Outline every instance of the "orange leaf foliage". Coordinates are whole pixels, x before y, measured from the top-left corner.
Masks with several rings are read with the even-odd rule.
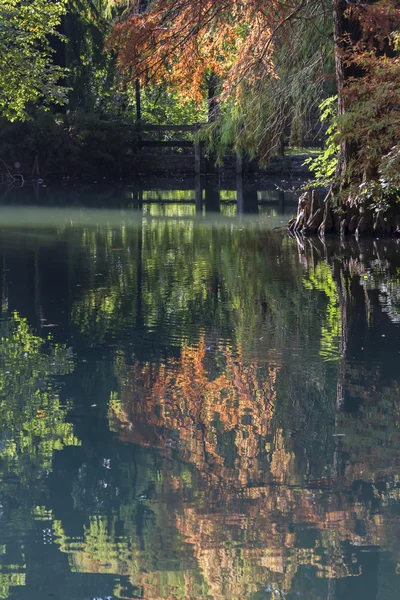
[[[275,406],[275,389],[276,370],[269,369],[267,377],[260,375],[258,363],[245,361],[240,350],[235,354],[229,347],[219,348],[225,362],[225,368],[219,376],[213,379],[207,371],[207,349],[203,338],[197,346],[184,346],[179,360],[171,360],[156,367],[146,364],[141,366],[136,362],[123,386],[122,409],[112,411],[110,416],[125,439],[160,448],[179,447],[185,458],[202,470],[212,463],[219,473],[222,469],[228,479],[244,483],[253,476],[259,467],[257,457],[263,447],[267,435],[271,433],[271,421]],[[218,432],[235,432],[235,452],[237,457],[234,472],[229,475],[218,442]]]
[[[266,75],[274,75],[273,55],[275,38],[285,28],[290,16],[298,13],[308,4],[316,0],[299,1],[294,9],[292,3],[281,0],[249,0],[245,2],[238,0],[154,0],[147,11],[140,14],[132,10],[116,24],[108,42],[109,47],[117,52],[119,65],[131,78],[138,78],[143,83],[150,79],[153,83],[167,82],[177,87],[183,97],[199,101],[203,98],[205,78],[210,75],[218,76],[223,83],[222,93],[226,95],[240,92],[242,81],[249,85]]]
[[[347,15],[355,24],[357,35],[346,37],[343,51],[346,65],[354,76],[348,77],[343,90],[344,105],[348,114],[342,129],[343,135],[357,146],[357,154],[350,168],[359,173],[359,178],[375,178],[382,167],[381,160],[400,142],[400,55],[395,43],[400,31],[400,6],[397,0],[379,0],[371,4],[360,3],[348,9]],[[394,173],[390,172],[387,177],[394,181]]]

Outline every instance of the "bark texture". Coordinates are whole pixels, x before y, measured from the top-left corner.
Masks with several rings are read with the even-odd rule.
[[[298,235],[312,235],[317,234],[322,237],[328,233],[340,233],[340,235],[354,235],[358,237],[367,235],[386,236],[400,236],[400,207],[396,203],[392,205],[386,204],[378,205],[366,204],[363,198],[349,196],[345,207],[333,207],[333,193],[330,189],[322,201],[316,190],[306,192],[299,197],[297,215],[288,223],[288,228],[291,233]]]

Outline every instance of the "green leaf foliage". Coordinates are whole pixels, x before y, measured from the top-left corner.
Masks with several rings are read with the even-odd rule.
[[[11,121],[27,118],[27,113],[26,109],[28,104],[42,101],[48,104],[64,104],[66,97],[66,90],[58,83],[65,73],[62,68],[53,64],[52,57],[53,52],[49,40],[49,36],[60,37],[57,27],[65,10],[65,1],[51,2],[44,0],[0,0],[0,115],[4,116]]]
[[[53,343],[47,352],[44,347],[44,340],[32,333],[26,321],[16,314],[3,321],[0,330],[0,422],[2,434],[0,448],[0,465],[2,472],[9,472],[18,476],[22,483],[33,477],[40,479],[44,474],[51,471],[54,451],[60,450],[65,446],[80,444],[73,432],[72,424],[66,421],[67,408],[61,404],[59,396],[59,387],[54,381],[55,377],[69,373],[72,369],[72,362],[68,359],[65,347]]]
[[[319,106],[320,112],[320,119],[322,123],[326,122],[328,126],[326,133],[325,145],[322,153],[316,157],[312,157],[306,160],[304,164],[308,164],[311,171],[314,175],[314,180],[311,185],[322,186],[326,186],[331,182],[334,176],[337,164],[339,150],[337,114],[337,96],[331,96],[323,101]]]

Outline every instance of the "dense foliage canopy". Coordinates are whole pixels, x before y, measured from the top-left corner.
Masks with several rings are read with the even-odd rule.
[[[278,0],[259,2],[181,0],[174,2],[155,0],[143,12],[131,7],[114,29],[109,42],[117,51],[120,66],[133,77],[139,77],[143,83],[166,81],[175,86],[186,96],[199,100],[211,78],[217,79],[218,85],[213,84],[213,95],[217,94],[220,101],[229,100],[229,116],[238,122],[231,139],[245,134],[245,149],[252,146],[248,139],[256,137],[260,154],[268,157],[271,149],[276,152],[288,121],[300,104],[309,109],[314,105],[307,98],[310,89],[315,100],[321,98],[328,78],[326,55],[334,50],[336,61],[336,82],[340,120],[335,141],[341,146],[338,174],[342,181],[374,178],[380,166],[386,169],[393,163],[393,152],[382,166],[381,161],[397,142],[399,126],[398,108],[400,91],[398,81],[399,60],[397,51],[400,19],[398,3],[393,0],[380,0],[368,4],[338,0],[331,2],[302,1],[294,3]],[[334,48],[320,43],[332,32],[327,16],[333,10]]]
[[[279,153],[286,126],[290,124],[294,142],[303,141],[308,118],[327,88],[327,73],[333,69],[331,32],[332,20],[329,1],[291,3],[275,0],[267,3],[259,2],[180,0],[176,2],[155,1],[150,3],[146,11],[138,11],[135,4],[131,6],[115,26],[108,43],[118,53],[118,65],[128,77],[139,78],[143,85],[155,85],[165,83],[179,91],[181,97],[199,102],[206,96],[209,100],[211,120],[217,122],[213,135],[224,150],[227,145],[234,145],[239,151],[256,155],[265,161],[270,155]]]
[[[51,2],[47,0],[0,0],[0,114],[12,121],[26,117],[26,106],[29,102],[64,103],[67,90],[58,83],[64,72],[61,67],[53,63],[52,57],[53,53],[50,42],[49,35],[61,39],[58,29],[66,7],[65,1]]]
[[[125,124],[133,124],[138,116],[146,123],[195,123],[209,121],[203,132],[211,150],[220,155],[230,148],[266,163],[272,155],[282,155],[285,145],[302,145],[307,137],[309,142],[327,128],[318,129],[318,105],[323,101],[322,115],[329,118],[326,150],[314,166],[320,183],[331,184],[347,206],[349,196],[376,200],[398,198],[400,154],[398,134],[400,122],[399,47],[400,11],[396,0],[379,0],[367,3],[342,0],[271,0],[267,2],[259,0],[161,0],[124,2],[117,0],[67,0],[55,3],[38,0],[1,0],[0,57],[0,115],[10,120],[23,119],[32,113],[32,105],[50,104],[53,108],[68,101],[67,113],[87,113],[103,121],[113,119]],[[77,140],[86,139],[86,129],[78,132],[70,124],[86,119],[56,118],[57,140],[68,136],[68,146],[75,147]],[[40,139],[32,151],[33,156],[44,146],[49,156],[54,156],[55,145],[48,147],[49,141]],[[31,142],[36,136],[31,132],[22,142]],[[338,102],[326,101],[337,93]],[[136,112],[140,90],[141,111]],[[129,153],[135,150],[129,142]]]

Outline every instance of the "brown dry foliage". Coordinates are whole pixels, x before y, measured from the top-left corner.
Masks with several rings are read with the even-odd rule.
[[[208,354],[205,342],[201,339],[199,345],[184,345],[180,360],[172,359],[155,367],[148,364],[135,363],[130,374],[124,384],[124,391],[121,400],[121,409],[111,410],[110,417],[124,439],[165,449],[179,447],[184,457],[202,470],[212,463],[218,478],[222,471],[228,480],[242,484],[251,478],[260,467],[257,458],[265,438],[271,431],[271,422],[275,405],[275,389],[276,369],[270,369],[260,377],[260,366],[255,362],[245,360],[241,351],[234,353],[230,347],[220,347],[220,353],[226,363],[223,372],[214,378],[207,369]],[[219,427],[223,433],[235,432],[236,462],[233,473],[225,468],[225,460],[220,451],[217,432]]]
[[[138,13],[136,3],[115,26],[108,42],[109,47],[117,52],[119,66],[130,78],[138,78],[143,83],[150,80],[154,83],[166,82],[176,86],[183,96],[199,101],[203,98],[205,78],[212,74],[222,80],[222,96],[240,93],[244,81],[250,85],[265,76],[274,76],[273,54],[275,42],[279,35],[289,36],[290,21],[298,17],[304,9],[317,0],[300,0],[296,2],[277,0],[252,0],[244,2],[240,0],[154,0],[147,11]]]

